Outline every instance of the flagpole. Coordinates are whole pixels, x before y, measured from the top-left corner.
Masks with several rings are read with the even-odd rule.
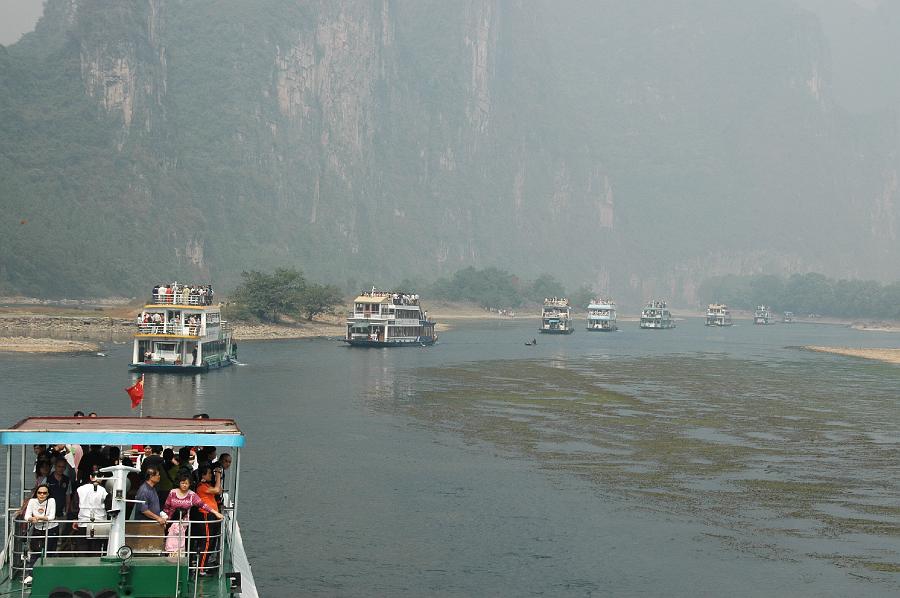
[[[139,415],[139,419],[143,417],[143,398],[140,403]],[[141,386],[143,390],[144,382],[144,375],[142,372],[141,377]]]

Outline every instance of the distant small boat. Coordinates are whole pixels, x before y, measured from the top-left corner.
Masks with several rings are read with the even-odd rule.
[[[108,355],[104,352],[98,352],[97,351],[96,356],[102,357],[106,357]]]
[[[537,344],[536,339],[532,339],[531,341],[526,341],[524,344],[527,346],[534,346]]]
[[[754,325],[768,325],[775,324],[775,320],[769,308],[764,305],[758,305],[754,315]]]

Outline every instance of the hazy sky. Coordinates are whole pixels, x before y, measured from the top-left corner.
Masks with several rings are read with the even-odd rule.
[[[36,22],[43,11],[43,0],[0,0],[0,44],[9,45],[15,42],[25,33],[33,30]]]

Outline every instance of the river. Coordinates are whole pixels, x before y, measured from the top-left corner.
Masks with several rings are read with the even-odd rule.
[[[538,335],[536,321],[491,320],[456,323],[433,348],[355,349],[324,339],[240,343],[240,366],[193,377],[146,376],[145,416],[189,416],[198,412],[236,419],[248,438],[242,457],[241,525],[262,596],[587,596],[591,595],[894,596],[900,591],[900,403],[900,367],[806,351],[800,345],[895,347],[899,337],[836,326],[803,324],[758,326],[742,319],[729,329],[704,328],[702,319],[687,319],[672,331],[640,331],[635,322],[622,322],[619,333],[590,333],[582,329],[567,337]],[[106,357],[0,354],[0,399],[6,424],[30,415],[70,414],[77,409],[109,415],[132,414],[124,389],[134,378],[126,369],[131,345],[109,343]]]

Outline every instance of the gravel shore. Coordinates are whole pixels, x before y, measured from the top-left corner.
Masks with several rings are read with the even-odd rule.
[[[56,353],[97,352],[100,346],[96,343],[68,340],[64,339],[19,337],[0,337],[0,352]]]
[[[882,361],[883,362],[894,364],[900,364],[900,349],[887,349],[881,348],[877,349],[857,348],[830,347],[824,346],[805,346],[804,349],[817,352]]]

